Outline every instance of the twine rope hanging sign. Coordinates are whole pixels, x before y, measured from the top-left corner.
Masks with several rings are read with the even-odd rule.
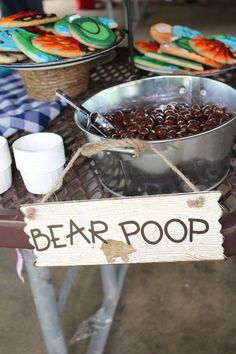
[[[220,197],[220,192],[200,192],[197,188],[168,158],[155,148],[146,142],[135,139],[125,139],[113,141],[105,141],[85,144],[77,150],[48,193],[43,197],[41,202],[33,205],[22,205],[21,209],[25,215],[26,226],[25,231],[29,236],[31,244],[35,247],[34,252],[37,258],[36,264],[40,266],[101,264],[112,263],[134,263],[197,260],[224,259],[222,243],[223,238],[219,221],[222,213],[218,201]],[[75,162],[79,156],[91,157],[100,152],[112,149],[113,148],[134,148],[135,157],[141,157],[143,149],[149,149],[166,163],[188,186],[195,193],[104,199],[96,200],[50,203],[46,203]]]

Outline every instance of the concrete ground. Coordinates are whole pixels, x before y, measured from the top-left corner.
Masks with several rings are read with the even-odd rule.
[[[236,339],[235,335],[236,327],[236,283],[235,276],[236,258],[232,258],[227,261],[196,263],[151,264],[130,266],[104,354],[190,354],[236,354]],[[15,258],[15,250],[0,250],[1,263],[0,278],[1,293],[0,300],[0,354],[46,354],[44,347],[41,333],[38,323],[27,277],[24,273],[25,285],[18,280],[14,270]],[[99,305],[101,298],[100,279],[98,267],[83,267],[74,285],[63,314],[62,321],[68,342],[72,337],[79,323],[95,312]],[[86,342],[78,342],[69,346],[69,354],[85,354]],[[53,272],[56,288],[66,272],[64,268],[54,268]]]
[[[236,280],[235,276],[236,258],[232,258],[227,261],[196,263],[186,263],[134,265],[129,267],[121,298],[104,354],[236,354]],[[0,287],[1,291],[0,302],[0,354],[45,354],[44,345],[35,310],[27,277],[24,272],[25,281],[23,285],[17,277],[15,271],[16,254],[14,250],[0,249]],[[205,33],[228,33],[236,36],[235,16],[236,4],[234,0],[223,1],[217,0],[211,0],[211,4],[207,7],[200,7],[194,4],[190,4],[186,6],[178,6],[170,2],[157,1],[149,3],[147,15],[136,27],[136,38],[148,38],[148,27],[155,22],[164,22],[184,24],[201,30]],[[98,267],[83,267],[74,285],[63,314],[62,320],[68,342],[73,335],[78,324],[94,312],[98,308],[101,298],[100,277]],[[61,14],[72,12],[76,9],[73,1],[51,0],[46,0],[45,7]],[[53,268],[54,282],[57,289],[65,273],[66,268]],[[80,342],[69,346],[71,354],[85,354],[86,343]],[[120,18],[122,12],[116,8],[116,16]]]

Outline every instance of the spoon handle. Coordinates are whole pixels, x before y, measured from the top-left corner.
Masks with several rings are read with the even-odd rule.
[[[57,90],[56,91],[56,95],[60,98],[66,102],[71,106],[78,111],[82,111],[86,114],[89,115],[92,113],[85,108],[85,107],[78,103],[75,103],[74,100],[63,91],[59,89]]]
[[[79,111],[81,111],[87,115],[87,130],[89,131],[91,126],[103,136],[106,137],[106,133],[105,135],[102,130],[99,129],[99,128],[92,124],[91,119],[91,112],[89,111],[79,103],[75,103],[71,97],[69,96],[63,91],[59,89],[57,90],[56,91],[56,95],[60,98],[66,102],[76,110]]]

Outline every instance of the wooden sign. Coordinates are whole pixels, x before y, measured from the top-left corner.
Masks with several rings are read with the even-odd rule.
[[[25,232],[29,235],[31,244],[35,247],[34,251],[37,258],[36,266],[56,266],[131,263],[166,262],[179,261],[195,261],[224,259],[220,219],[221,211],[218,201],[220,197],[220,192],[205,192],[201,193],[178,194],[108,199],[40,204],[22,206],[21,210],[25,213]]]

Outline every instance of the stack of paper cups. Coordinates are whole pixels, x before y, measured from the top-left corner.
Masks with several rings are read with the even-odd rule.
[[[12,161],[10,153],[8,144],[7,139],[1,136],[0,137],[0,193],[3,193],[11,187],[12,181],[11,165]]]
[[[65,155],[63,141],[62,137],[53,133],[38,133],[32,134],[20,138],[12,144],[17,168],[21,173],[25,186],[29,192],[36,194],[43,194],[47,193],[63,169],[65,162]],[[61,181],[57,188],[58,189],[61,187],[62,183]]]

